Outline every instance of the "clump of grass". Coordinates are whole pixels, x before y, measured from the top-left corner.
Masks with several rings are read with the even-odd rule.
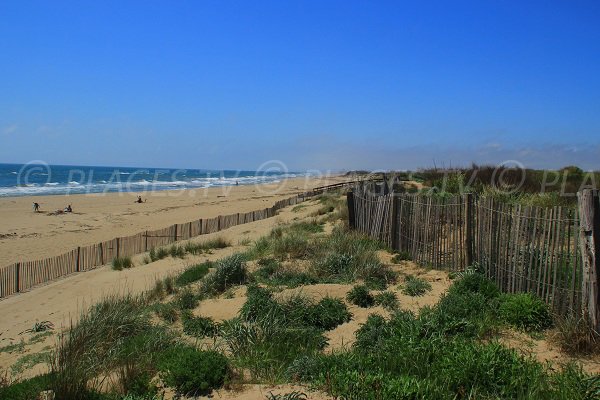
[[[282,394],[274,394],[270,392],[266,395],[266,399],[269,400],[307,400],[308,398],[306,394],[302,392],[297,391],[293,391],[288,393]]]
[[[150,260],[153,262],[163,259],[169,256],[169,251],[165,248],[161,248],[163,247],[157,249],[153,248],[150,249],[149,254]]]
[[[196,307],[198,303],[198,298],[191,289],[186,288],[179,292],[174,300],[175,305],[181,310],[187,310],[192,309]]]
[[[594,354],[600,352],[600,335],[589,322],[585,317],[572,314],[555,318],[555,329],[550,338],[559,345],[562,351],[568,354],[576,356]]]
[[[177,290],[175,286],[175,279],[173,276],[169,276],[164,279],[164,289],[166,294],[170,295],[176,293]]]
[[[327,343],[320,330],[314,327],[297,324],[291,324],[289,320],[285,320],[280,314],[266,314],[254,321],[245,321],[239,318],[227,321],[222,326],[222,335],[231,353],[234,357],[234,361],[237,366],[246,370],[250,373],[253,379],[259,379],[273,382],[283,379],[286,369],[296,358],[306,355],[313,355],[319,352]]]
[[[178,394],[188,397],[204,396],[209,395],[215,389],[222,387],[228,378],[230,371],[229,362],[225,356],[215,351],[200,351],[188,346],[177,346],[164,353],[159,363],[160,376],[165,384],[175,389]]]
[[[296,213],[300,211],[306,207],[306,205],[304,204],[300,204],[298,205],[297,205],[292,208],[292,212]]]
[[[187,242],[184,248],[186,252],[194,255],[201,254],[210,250],[215,249],[220,249],[225,248],[231,246],[231,242],[222,237],[218,237],[199,243]]]
[[[278,260],[271,258],[265,258],[258,261],[259,268],[253,273],[253,277],[259,282],[269,285],[278,286],[286,286],[292,288],[304,285],[309,285],[317,283],[318,281],[315,277],[305,272],[295,270],[289,267],[285,269]]]
[[[33,367],[38,364],[49,364],[51,359],[52,351],[47,350],[39,352],[26,354],[25,356],[19,358],[11,367],[11,371],[15,374],[20,374],[25,370]]]
[[[548,306],[540,299],[529,293],[521,293],[519,294],[507,294],[502,296],[500,305],[498,312],[500,319],[515,327],[529,332],[538,331],[548,328],[552,325],[552,318]]]
[[[416,277],[412,275],[406,276],[404,284],[402,288],[402,293],[411,296],[423,296],[427,292],[431,290],[431,284],[425,280],[421,278]]]
[[[247,300],[241,310],[237,319],[225,322],[222,329],[223,335],[240,368],[248,368],[253,377],[273,381],[281,379],[289,365],[298,357],[316,354],[327,343],[322,333],[350,320],[351,316],[343,302],[339,299],[327,297],[316,303],[305,295],[300,293],[275,300],[270,290],[252,284],[247,291]]]
[[[360,307],[365,308],[371,307],[375,302],[375,298],[370,292],[368,288],[364,285],[355,285],[347,294],[346,299],[351,303]]]
[[[51,371],[54,376],[51,389],[55,391],[57,398],[86,399],[90,391],[98,391],[102,385],[103,377],[112,374],[116,376],[115,384],[121,388],[133,381],[135,376],[152,371],[156,355],[172,343],[171,337],[164,331],[151,325],[148,315],[145,311],[147,305],[143,297],[120,297],[115,296],[105,298],[80,317],[77,325],[72,325],[68,333],[61,336],[51,364]]]
[[[175,281],[178,286],[182,286],[201,280],[204,276],[208,274],[209,269],[213,267],[214,263],[210,261],[206,261],[206,262],[189,267],[175,278]]]
[[[347,309],[345,304],[341,299],[329,297],[324,297],[313,307],[310,308],[313,315],[312,320],[312,325],[323,330],[329,330],[333,329],[339,325],[351,321],[352,314]]]
[[[362,280],[372,285],[382,288],[396,280],[396,274],[386,266],[382,264],[375,252],[381,248],[381,244],[361,234],[354,232],[345,232],[342,227],[334,230],[331,235],[317,241],[311,250],[311,263],[310,270],[320,281],[341,282],[354,282],[358,280]]]
[[[291,259],[300,259],[307,258],[309,255],[310,244],[309,239],[309,234],[302,231],[290,230],[280,234],[271,238],[271,247],[273,255],[280,260]]]
[[[220,260],[216,264],[215,269],[205,277],[202,286],[202,293],[213,296],[218,295],[224,292],[229,288],[234,286],[243,284],[246,282],[248,275],[245,257],[241,254],[238,253]]]
[[[176,322],[179,318],[178,307],[173,303],[157,303],[151,307],[157,315],[165,322],[169,324]]]
[[[242,246],[249,246],[252,242],[251,238],[245,237],[238,240],[238,244]]]
[[[396,253],[391,260],[393,262],[391,263],[397,264],[401,263],[403,261],[409,261],[413,259],[408,251],[402,251],[397,253]]]
[[[270,252],[271,241],[268,236],[263,236],[256,240],[251,248],[245,253],[245,257],[249,260],[257,259],[267,257]]]
[[[130,268],[134,266],[134,265],[130,257],[117,257],[112,260],[112,269],[115,270],[121,270]]]
[[[374,297],[375,304],[381,306],[389,311],[394,311],[398,309],[399,303],[397,297],[395,293],[390,291],[387,291],[376,294]]]
[[[26,400],[37,399],[41,392],[49,389],[52,385],[54,376],[51,374],[44,374],[16,382],[3,384],[1,377],[0,380],[0,398],[9,400]]]
[[[184,258],[186,253],[184,247],[174,244],[169,248],[168,252],[172,258]]]
[[[212,337],[218,334],[219,330],[219,325],[212,320],[211,318],[207,317],[198,317],[194,316],[189,310],[185,310],[187,311],[182,312],[182,320],[183,330],[186,334],[197,338]]]

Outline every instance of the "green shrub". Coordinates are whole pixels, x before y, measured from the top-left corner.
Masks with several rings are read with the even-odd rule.
[[[433,335],[471,337],[482,337],[495,329],[497,325],[495,317],[495,311],[497,307],[497,302],[489,300],[481,293],[475,293],[467,291],[463,292],[459,292],[455,290],[450,290],[447,294],[443,296],[434,308],[425,308],[421,310],[420,319],[428,332]]]
[[[199,264],[193,266],[188,268],[183,272],[176,277],[175,281],[178,286],[182,286],[201,280],[209,272],[209,268],[213,267],[213,263],[207,260],[206,262]]]
[[[278,304],[273,298],[271,291],[256,285],[249,285],[247,289],[247,299],[239,313],[242,318],[247,321],[254,321],[274,310],[279,313]]]
[[[130,257],[118,257],[113,259],[112,264],[112,269],[115,270],[121,270],[130,268],[134,266],[134,265]]]
[[[390,311],[393,311],[399,308],[399,303],[397,297],[395,293],[390,291],[386,291],[375,295],[374,300],[375,304],[381,306]]]
[[[286,378],[294,382],[308,382],[316,377],[322,368],[320,358],[312,356],[303,355],[293,360],[287,368],[285,374]]]
[[[333,329],[339,325],[351,321],[352,314],[348,311],[346,306],[341,299],[328,297],[325,297],[312,307],[311,306],[313,315],[312,320],[312,325],[323,330],[329,330]]]
[[[378,348],[381,344],[382,340],[388,338],[388,325],[384,318],[377,314],[370,314],[368,317],[366,322],[360,326],[355,335],[356,339],[355,343],[352,345],[356,348],[364,350]]]
[[[259,282],[270,285],[279,286],[286,286],[292,288],[305,285],[309,285],[317,283],[318,281],[315,277],[305,272],[296,271],[289,268],[283,268],[279,261],[271,258],[261,259],[258,263],[259,267],[253,274],[254,278]]]
[[[527,331],[539,331],[547,328],[552,325],[552,318],[548,306],[540,299],[529,293],[523,293],[519,294],[508,294],[502,296],[498,313],[501,320],[520,329]]]
[[[190,311],[186,311],[182,313],[182,319],[183,331],[188,335],[199,338],[208,337],[212,337],[217,334],[219,329],[219,325],[212,320],[211,318],[207,317],[199,317],[193,316]]]
[[[453,284],[450,289],[451,291],[459,293],[469,292],[474,293],[479,293],[487,299],[495,299],[499,297],[501,293],[496,284],[481,274],[474,272],[467,273],[463,273]]]
[[[191,289],[186,288],[180,292],[176,297],[174,301],[177,307],[181,310],[185,310],[192,309],[196,307],[198,303],[198,297],[193,293]]]
[[[430,283],[421,278],[416,277],[409,275],[405,278],[405,282],[402,288],[402,293],[411,296],[421,296],[432,289]]]
[[[247,269],[245,259],[243,255],[238,253],[220,260],[216,264],[215,270],[208,274],[205,278],[202,287],[202,291],[209,295],[217,295],[222,293],[231,287],[245,283],[247,279]]]
[[[392,263],[398,264],[402,262],[403,261],[409,261],[413,259],[408,251],[401,251],[403,252],[399,252],[393,256],[392,261],[391,259]]]
[[[367,287],[363,285],[356,285],[347,293],[346,299],[351,303],[360,307],[366,308],[370,307],[374,304],[375,300],[373,296]]]
[[[190,347],[179,346],[166,351],[159,363],[160,377],[166,385],[175,389],[179,394],[190,397],[195,396],[209,395],[215,389],[222,387],[228,377],[229,371],[229,366],[227,358],[221,354],[214,351],[200,351]]]

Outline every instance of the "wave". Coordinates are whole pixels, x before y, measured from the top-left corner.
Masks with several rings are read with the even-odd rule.
[[[88,193],[121,192],[167,190],[196,189],[241,185],[278,183],[285,179],[306,176],[306,174],[281,174],[279,175],[251,175],[232,177],[191,177],[184,180],[153,180],[141,179],[137,181],[111,181],[102,180],[92,183],[81,183],[76,181],[64,182],[52,182],[30,183],[18,186],[0,187],[0,197],[24,196],[33,195],[73,194]]]

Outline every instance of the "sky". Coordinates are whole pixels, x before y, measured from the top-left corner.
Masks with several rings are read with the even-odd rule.
[[[574,163],[588,170],[600,168],[600,1],[479,1],[260,1],[46,1],[8,0],[0,2],[0,162],[21,163],[39,159],[52,164],[94,165],[255,170],[269,160],[280,160],[292,170],[413,169],[418,167],[467,165],[472,162],[497,164],[512,159],[532,168],[557,168]]]

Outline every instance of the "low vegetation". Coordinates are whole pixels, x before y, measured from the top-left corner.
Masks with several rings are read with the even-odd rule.
[[[231,243],[227,240],[221,237],[217,237],[200,243],[188,242],[184,245],[174,244],[168,247],[152,248],[149,252],[149,261],[154,262],[170,256],[174,258],[184,258],[188,254],[198,255],[209,252],[214,249],[222,249],[231,246]]]
[[[215,389],[242,383],[293,383],[320,390],[337,399],[502,399],[506,398],[593,399],[600,393],[600,382],[571,363],[557,370],[502,345],[496,338],[501,331],[512,328],[544,336],[553,325],[554,339],[566,352],[581,353],[597,350],[597,336],[583,334],[591,331],[582,319],[553,319],[545,303],[531,294],[502,294],[494,283],[475,271],[459,274],[437,303],[413,313],[402,309],[396,292],[423,297],[432,288],[428,281],[411,275],[398,284],[396,273],[378,258],[383,245],[338,224],[326,235],[324,222],[340,211],[338,195],[327,195],[318,200],[323,213],[307,221],[278,226],[243,252],[219,260],[190,266],[178,274],[157,281],[150,291],[140,296],[109,296],[90,308],[59,339],[53,353],[27,357],[20,364],[25,368],[49,355],[50,373],[10,385],[0,385],[0,398],[19,400],[36,398],[42,390],[54,390],[57,399],[96,400],[160,400],[165,385],[181,397],[210,396]],[[355,334],[353,345],[333,351],[326,350],[331,331],[352,320],[351,307],[358,316],[366,311],[353,309],[352,304],[361,307],[382,306],[381,315],[371,314]],[[234,318],[222,321],[199,315],[205,298],[238,296],[245,292],[245,302]],[[301,286],[330,283],[353,285],[345,298],[308,296]],[[150,251],[150,258],[201,252],[223,245],[215,242],[201,249],[188,245]],[[302,399],[311,397],[297,390],[281,394],[266,394],[268,399]],[[396,254],[394,264],[410,258],[404,254]],[[24,343],[10,346],[10,351],[23,351]]]
[[[360,307],[367,308],[373,306],[375,303],[375,299],[368,289],[366,285],[356,285],[347,293],[346,299],[351,303]]]
[[[422,296],[427,292],[431,290],[431,284],[425,280],[421,278],[415,277],[413,275],[409,275],[405,277],[405,281],[402,287],[402,293],[411,296]]]
[[[118,257],[113,259],[112,264],[112,269],[120,271],[121,270],[130,268],[134,266],[134,265],[130,257]]]

